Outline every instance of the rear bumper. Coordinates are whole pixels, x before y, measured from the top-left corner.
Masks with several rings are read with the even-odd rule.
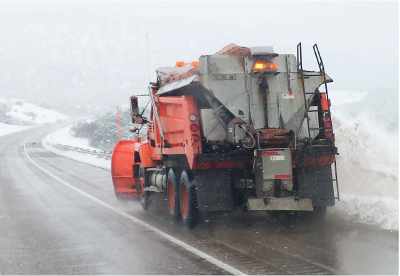
[[[279,198],[270,198],[266,199],[260,198],[249,198],[246,204],[248,211],[267,210],[280,210],[285,211],[283,210],[302,211],[313,211],[313,207],[311,199],[301,199],[297,200],[293,197],[283,197]]]

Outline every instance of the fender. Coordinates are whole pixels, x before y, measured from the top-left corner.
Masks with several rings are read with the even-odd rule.
[[[145,168],[151,167],[155,167],[157,165],[155,160],[151,159],[150,150],[150,145],[148,142],[144,142],[146,143],[135,144],[135,152],[139,152],[140,162]],[[135,160],[136,162],[138,161],[136,160]]]

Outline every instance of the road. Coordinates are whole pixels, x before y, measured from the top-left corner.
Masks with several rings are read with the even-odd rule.
[[[40,147],[40,139],[55,128],[51,126],[44,126],[0,137],[0,274],[225,274],[240,273],[251,274],[399,274],[399,253],[398,233],[346,221],[329,211],[325,221],[311,220],[286,214],[244,213],[240,210],[230,213],[211,214],[202,218],[202,223],[192,231],[168,219],[164,194],[154,195],[149,210],[143,212],[138,201],[119,201],[115,198],[109,171],[78,162],[51,153]]]

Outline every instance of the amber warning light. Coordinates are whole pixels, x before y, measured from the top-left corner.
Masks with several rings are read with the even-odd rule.
[[[189,66],[191,67],[195,67],[199,66],[199,61],[196,61],[188,62],[179,61],[175,63],[175,67],[185,67]]]
[[[254,69],[257,70],[263,70],[264,68],[264,63],[262,62],[256,62],[254,65]]]
[[[275,63],[271,61],[258,61],[254,63],[253,69],[254,71],[263,72],[276,72],[278,69],[276,63]]]

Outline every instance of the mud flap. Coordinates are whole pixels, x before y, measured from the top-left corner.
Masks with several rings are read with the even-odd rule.
[[[229,211],[235,209],[233,198],[231,183],[230,172],[229,170],[197,170],[193,172],[195,177],[196,183],[196,191],[199,210],[203,212],[212,211]]]
[[[134,178],[134,170],[133,166],[134,162],[134,141],[119,141],[115,146],[113,152],[111,162],[111,171],[114,188],[115,193],[118,198],[130,198],[137,197],[137,189],[136,191],[137,178]],[[134,188],[131,187],[134,186]]]
[[[313,168],[311,167],[305,167],[304,170],[300,169],[298,174],[299,192],[300,198],[310,198],[312,201],[314,207],[319,206],[331,206],[335,205],[334,192],[331,166],[316,166],[314,171]],[[314,173],[315,172],[315,180],[314,177]]]

